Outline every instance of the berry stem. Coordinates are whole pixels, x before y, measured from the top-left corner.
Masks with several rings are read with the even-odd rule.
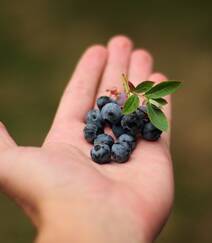
[[[126,75],[124,74],[122,74],[122,81],[125,93],[127,94],[128,98],[129,98],[131,94],[128,82],[128,79]]]

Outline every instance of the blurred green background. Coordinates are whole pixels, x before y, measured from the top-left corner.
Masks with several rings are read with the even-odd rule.
[[[167,74],[170,79],[176,79],[184,81],[184,86],[174,98],[174,116],[172,144],[176,184],[176,198],[173,213],[167,225],[158,239],[157,243],[201,242],[212,243],[211,229],[212,223],[212,178],[211,174],[212,150],[210,135],[212,130],[212,103],[211,99],[212,83],[210,79],[212,75],[212,1],[144,1],[140,0],[130,1],[105,1],[59,0],[61,1],[35,0],[8,1],[0,0],[0,118],[6,125],[19,144],[26,145],[40,145],[50,125],[60,97],[70,75],[79,57],[87,46],[96,43],[106,43],[111,36],[117,34],[124,34],[129,36],[134,40],[136,47],[143,47],[150,50],[155,58],[155,68]],[[29,222],[18,208],[1,194],[0,196],[0,242],[9,243],[15,242],[19,243],[32,242],[35,232]]]

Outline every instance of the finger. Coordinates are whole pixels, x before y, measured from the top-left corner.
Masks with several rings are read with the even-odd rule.
[[[2,122],[0,122],[0,152],[6,149],[11,147],[16,146],[16,144],[12,137],[9,134],[6,128]]]
[[[129,71],[129,79],[134,85],[138,85],[141,81],[147,80],[150,75],[152,72],[153,63],[153,59],[149,52],[146,51],[141,49],[139,49],[134,51],[133,51],[132,55],[131,55]]]
[[[122,90],[121,76],[123,72],[124,73],[127,74],[128,72],[129,61],[133,45],[131,40],[128,38],[124,36],[116,36],[111,39],[108,44],[108,62],[101,81],[97,96],[106,95],[107,95],[106,90],[111,88],[116,87],[121,90]]]
[[[89,48],[81,58],[71,79],[67,86],[62,98],[57,112],[49,135],[55,131],[59,129],[64,131],[71,128],[74,121],[82,121],[86,113],[93,105],[99,81],[105,65],[107,57],[107,49],[99,45],[97,45]]]
[[[57,113],[56,120],[64,119],[68,122],[70,122],[70,118],[80,119],[84,119],[85,112],[91,108],[93,104],[97,89],[99,80],[103,71],[106,62],[107,56],[107,51],[104,47],[97,45],[98,46],[93,46],[88,49],[85,53],[80,60],[72,77],[65,91],[63,96]]]

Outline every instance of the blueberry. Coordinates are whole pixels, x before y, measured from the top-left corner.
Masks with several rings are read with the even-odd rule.
[[[97,127],[98,126],[92,123],[88,123],[84,128],[83,133],[84,131],[84,137],[89,143],[93,143],[94,139],[96,138],[98,134],[102,133],[103,131]]]
[[[102,144],[104,143],[100,144],[94,145],[95,146],[91,149],[90,154],[93,161],[99,164],[102,164],[109,163],[111,159],[111,152],[110,147],[106,144]]]
[[[118,163],[122,163],[126,162],[129,158],[131,151],[130,147],[126,144],[128,143],[122,143],[116,142],[118,143],[114,143],[111,149],[111,153],[112,159],[113,160]]]
[[[125,146],[125,148],[130,152],[128,153],[132,153],[132,149],[133,150],[131,146],[130,147],[129,143],[125,142],[121,142],[117,141],[116,143],[118,143],[124,146]]]
[[[135,112],[139,119],[143,119],[147,117],[146,107],[142,106],[138,108],[137,109]]]
[[[134,149],[136,145],[136,141],[135,137],[132,136],[127,134],[123,134],[118,138],[118,142],[123,143],[123,142],[128,144],[131,148],[132,150]]]
[[[139,117],[136,112],[132,112],[134,113],[130,113],[129,115],[125,115],[122,117],[121,124],[124,129],[133,135],[136,136],[137,132],[142,129],[144,125],[144,123],[143,119],[139,118]]]
[[[162,131],[157,128],[150,122],[146,123],[141,131],[142,137],[146,140],[151,141],[155,141],[159,139],[162,132]]]
[[[98,128],[102,128],[103,124],[103,120],[101,114],[99,110],[93,109],[94,110],[90,110],[87,114],[86,121],[88,123],[92,123],[96,125],[97,125]]]
[[[103,120],[109,123],[110,124],[117,124],[120,120],[122,116],[122,112],[121,109],[118,104],[113,103],[109,103],[105,105],[104,105],[101,111],[101,113]]]
[[[111,98],[107,96],[102,96],[98,98],[96,102],[99,109],[101,110],[103,107],[105,105],[109,103],[116,103],[116,101]]]
[[[140,120],[141,118],[145,124],[146,123],[149,122],[148,113],[147,115],[147,110],[146,106],[140,106],[136,111],[136,113]]]
[[[102,144],[106,144],[111,147],[113,145],[114,141],[113,137],[107,134],[102,134],[98,135],[96,139],[94,141],[94,145],[100,144],[104,143]]]
[[[123,134],[128,134],[135,137],[136,134],[133,132],[129,130],[125,129],[121,126],[121,123],[117,123],[119,124],[113,124],[112,126],[112,130],[115,137],[117,138]]]
[[[115,137],[117,138],[121,135],[125,133],[127,132],[122,128],[122,127],[120,123],[116,124],[113,124],[112,126],[112,130]]]

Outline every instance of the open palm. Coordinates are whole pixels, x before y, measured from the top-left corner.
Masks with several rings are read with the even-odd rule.
[[[172,167],[169,149],[169,134],[163,134],[159,141],[155,142],[139,141],[135,150],[127,163],[123,164],[114,163],[102,165],[94,163],[90,158],[90,151],[91,147],[83,138],[84,119],[86,112],[94,106],[96,98],[105,94],[106,89],[116,86],[121,89],[120,77],[122,73],[128,74],[129,79],[135,84],[147,79],[157,82],[163,81],[166,79],[162,74],[152,73],[152,57],[144,50],[133,50],[132,42],[127,38],[120,35],[111,39],[107,48],[97,45],[90,47],[83,55],[63,95],[52,126],[41,148],[17,146],[2,124],[0,134],[0,187],[21,206],[30,217],[35,225],[39,224],[40,214],[46,207],[53,208],[55,204],[70,202],[77,202],[78,207],[82,210],[80,201],[90,202],[98,216],[93,217],[108,217],[108,222],[111,218],[111,225],[114,218],[118,218],[121,224],[123,220],[131,223],[112,227],[119,228],[118,232],[123,235],[124,240],[131,232],[135,232],[134,241],[144,239],[148,241],[152,241],[165,223],[171,209],[173,198],[173,182]],[[165,112],[170,120],[170,100]],[[103,206],[107,214],[101,216]],[[118,210],[120,216],[116,215]]]

